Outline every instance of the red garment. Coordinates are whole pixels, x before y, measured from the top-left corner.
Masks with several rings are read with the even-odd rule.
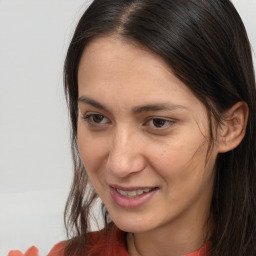
[[[30,247],[24,254],[20,251],[18,250],[13,250],[8,253],[8,256],[38,256],[38,249],[34,246]]]
[[[104,231],[99,231],[90,233],[88,240],[88,251],[87,256],[130,256],[126,249],[125,238],[126,233],[118,229],[119,228],[114,227],[108,237],[104,237]],[[188,254],[182,256],[209,256],[210,243],[206,243],[205,245],[198,250]],[[47,256],[64,256],[64,252],[65,242],[61,242],[56,245],[53,248]]]

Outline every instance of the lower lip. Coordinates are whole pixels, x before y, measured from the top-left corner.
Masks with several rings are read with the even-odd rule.
[[[134,198],[129,198],[122,195],[118,192],[117,192],[115,188],[111,187],[110,188],[110,193],[113,200],[117,205],[123,208],[135,208],[140,206],[147,202],[156,192],[159,189],[155,189],[147,193],[145,193],[141,195]]]

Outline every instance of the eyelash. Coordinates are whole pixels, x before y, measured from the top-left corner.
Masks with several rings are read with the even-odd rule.
[[[172,119],[170,119],[159,117],[153,117],[149,119],[146,123],[148,123],[152,122],[152,125],[154,121],[157,121],[164,122],[164,125],[160,127],[157,127],[154,125],[151,126],[153,130],[154,129],[160,130],[162,129],[166,129],[170,127],[171,125],[175,123],[176,122]]]
[[[102,123],[98,123],[93,120],[93,118],[99,116],[97,117],[102,117],[104,120],[104,118],[108,119],[105,116],[99,113],[89,113],[87,114],[83,116],[82,115],[82,119],[84,119],[89,125],[96,126],[103,125],[107,123],[108,123],[110,122],[106,122],[101,124]]]
[[[99,113],[89,113],[81,117],[90,125],[95,127],[99,127],[106,124],[110,123],[110,121],[103,115]],[[159,127],[157,127],[154,125],[148,125],[153,129],[158,130],[165,129],[169,128],[171,125],[175,123],[175,120],[166,118],[158,117],[151,117],[147,119],[147,121],[143,124],[147,124],[151,122],[157,121],[164,122],[163,126]],[[96,117],[98,117],[97,116],[104,119],[106,119],[109,121],[102,123],[98,122],[94,122],[96,121],[92,119]]]

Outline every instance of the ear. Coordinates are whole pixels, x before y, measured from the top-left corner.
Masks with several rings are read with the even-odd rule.
[[[225,112],[223,116],[223,122],[218,128],[218,152],[220,153],[224,153],[232,150],[238,146],[241,142],[244,137],[246,129],[249,112],[248,105],[244,102],[238,102]]]

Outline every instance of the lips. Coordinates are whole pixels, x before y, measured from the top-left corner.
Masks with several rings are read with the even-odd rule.
[[[133,208],[138,207],[146,203],[156,192],[159,188],[157,187],[143,187],[129,188],[125,188],[118,186],[112,185],[114,186],[110,186],[110,194],[115,204],[123,208]]]

